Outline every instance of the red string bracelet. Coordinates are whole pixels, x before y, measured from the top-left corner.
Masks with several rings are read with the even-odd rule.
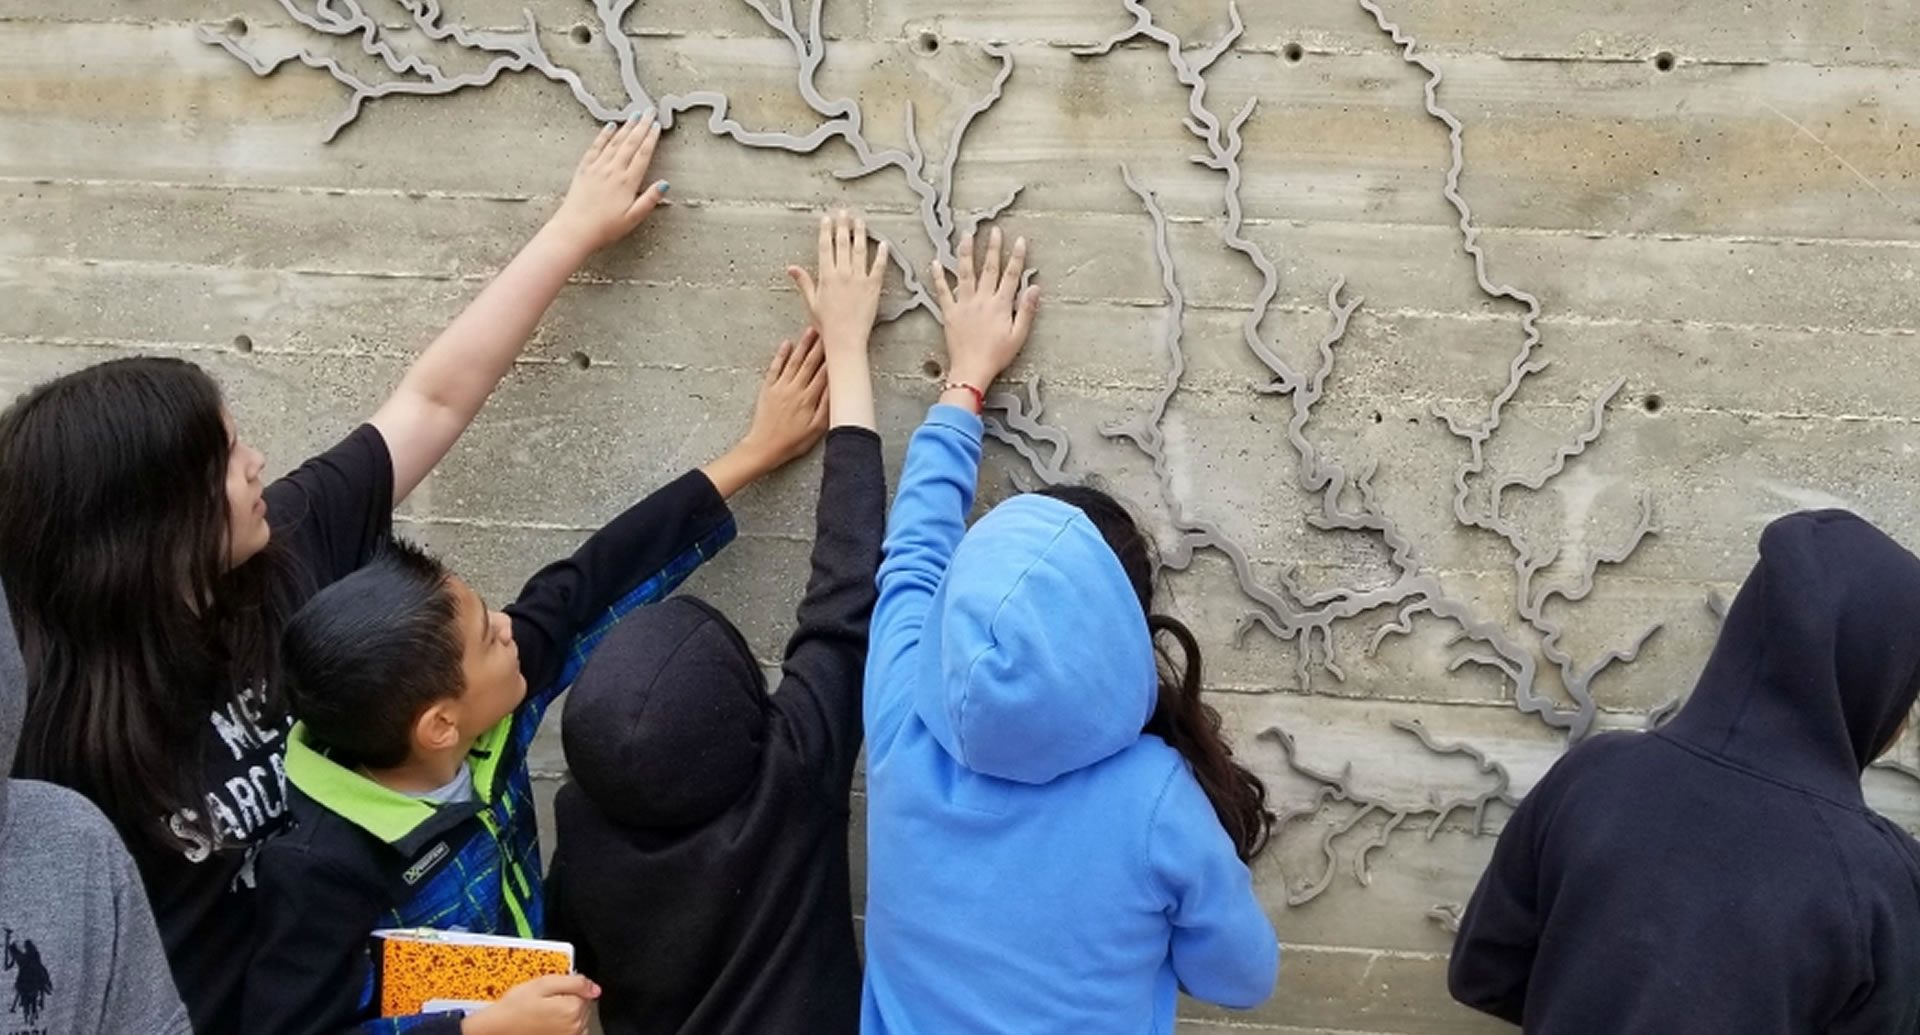
[[[945,390],[964,390],[973,396],[975,403],[974,409],[976,414],[980,414],[984,412],[985,401],[984,392],[976,386],[964,382],[950,381],[945,384]]]

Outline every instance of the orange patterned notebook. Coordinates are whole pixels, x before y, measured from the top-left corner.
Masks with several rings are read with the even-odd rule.
[[[499,1000],[510,989],[533,978],[572,973],[575,949],[567,943],[424,929],[374,931],[379,955],[379,993],[382,1017],[404,1016],[434,1010],[478,1007]]]

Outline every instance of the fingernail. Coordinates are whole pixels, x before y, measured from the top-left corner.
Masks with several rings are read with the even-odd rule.
[[[664,194],[670,190],[670,183],[666,180],[662,180],[657,183],[656,187],[659,192]]]

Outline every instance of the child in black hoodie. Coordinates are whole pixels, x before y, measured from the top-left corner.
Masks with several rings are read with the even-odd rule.
[[[866,351],[887,259],[884,243],[869,263],[865,225],[841,215],[820,221],[819,281],[792,267],[826,351],[830,416],[810,580],[787,648],[779,691],[771,696],[746,640],[722,614],[687,596],[642,610],[608,636],[574,685],[563,718],[563,742],[572,778],[556,800],[557,846],[549,881],[551,936],[575,943],[581,971],[601,985],[600,1016],[607,1035],[648,1033],[849,1035],[858,1030],[861,976],[852,921],[848,853],[849,791],[861,740],[861,687],[884,523],[885,485]]]
[[[1831,511],[1788,515],[1764,531],[1758,563],[1729,611],[1720,639],[1687,705],[1669,725],[1654,734],[1607,734],[1584,743],[1555,765],[1512,817],[1463,919],[1448,978],[1459,1001],[1543,1035],[1832,1035],[1920,1031],[1920,845],[1863,801],[1860,775],[1897,737],[1920,686],[1920,559],[1853,514]]]

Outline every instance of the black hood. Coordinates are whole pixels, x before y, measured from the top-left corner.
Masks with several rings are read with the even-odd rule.
[[[1760,558],[1729,610],[1719,639],[1691,699],[1663,733],[1736,764],[1855,802],[1861,800],[1859,775],[1890,744],[1913,705],[1920,681],[1920,559],[1862,518],[1841,510],[1792,514],[1771,523],[1760,538]]]
[[[636,611],[607,635],[573,685],[564,710],[562,740],[572,780],[611,821],[635,826],[672,828],[698,825],[721,813],[741,797],[756,776],[767,731],[770,704],[763,675],[742,635],[721,613],[696,598],[678,597]]]

